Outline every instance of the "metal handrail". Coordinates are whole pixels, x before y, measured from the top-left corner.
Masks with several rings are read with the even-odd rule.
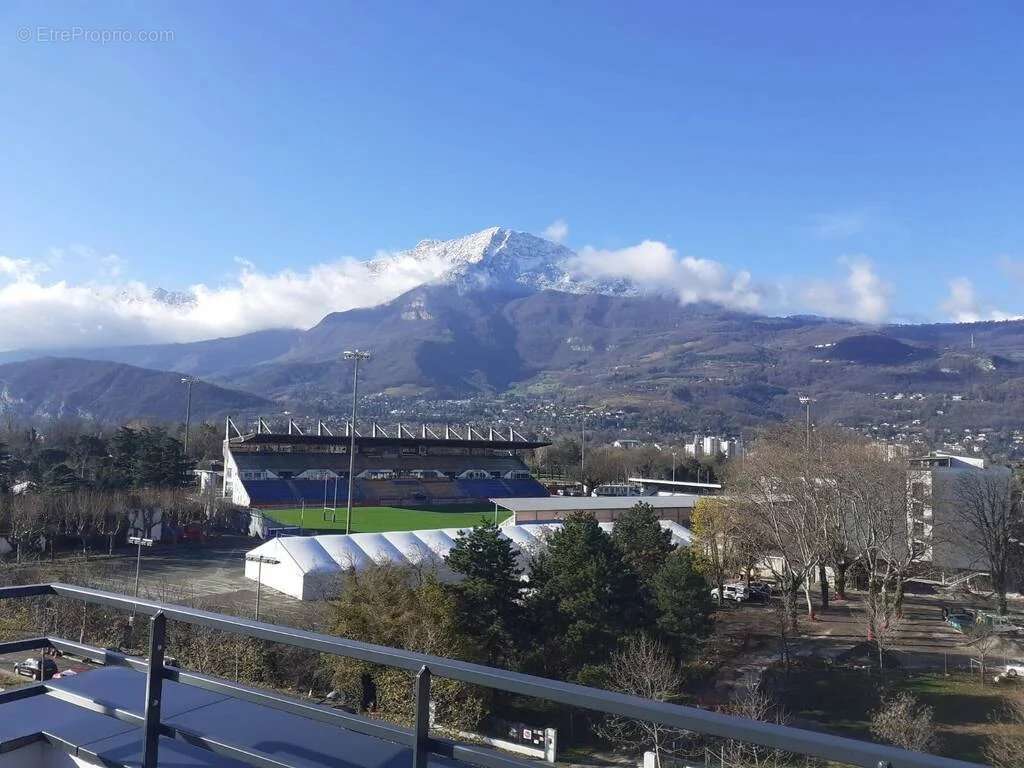
[[[452,756],[479,765],[494,766],[509,759],[484,756],[484,750],[447,744],[429,736],[427,727],[430,678],[436,676],[479,686],[662,725],[867,768],[983,768],[976,764],[818,732],[770,723],[495,668],[266,623],[72,585],[55,583],[0,588],[0,598],[52,595],[148,615],[152,618],[147,688],[159,694],[159,684],[152,685],[153,677],[169,678],[182,683],[239,692],[242,698],[252,698],[244,687],[162,666],[164,623],[169,620],[229,632],[324,653],[406,670],[416,674],[416,725],[411,738],[415,768],[424,768],[429,751]],[[147,738],[161,731],[158,704],[147,708],[145,723]],[[104,657],[119,663],[129,663],[126,656],[103,650]],[[260,696],[279,705],[288,699],[261,692]],[[42,638],[47,644],[75,645],[62,640]],[[395,729],[395,741],[406,742]]]

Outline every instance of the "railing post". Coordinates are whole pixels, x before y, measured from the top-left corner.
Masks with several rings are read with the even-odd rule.
[[[149,663],[146,684],[145,718],[144,722],[145,744],[142,768],[157,768],[162,692],[162,686],[164,675],[164,660],[166,640],[166,617],[162,611],[154,615],[151,619],[149,653]]]
[[[416,675],[415,684],[415,741],[413,749],[413,768],[426,768],[429,754],[430,704],[431,674],[428,668],[424,664]]]

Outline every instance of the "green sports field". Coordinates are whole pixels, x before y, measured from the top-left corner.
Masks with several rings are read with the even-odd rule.
[[[494,506],[480,506],[454,505],[450,506],[439,506],[425,509],[379,506],[353,508],[352,530],[356,533],[418,530],[442,528],[472,527],[483,519],[494,521]],[[264,510],[265,514],[284,525],[301,526],[313,530],[343,531],[345,526],[345,509],[341,506],[336,513],[337,521],[332,521],[329,515],[325,521],[323,509],[307,507],[304,511],[299,508],[275,509]],[[501,522],[512,514],[499,509],[497,520]]]

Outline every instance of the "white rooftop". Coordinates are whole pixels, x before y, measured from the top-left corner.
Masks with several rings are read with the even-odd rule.
[[[630,509],[638,503],[645,503],[656,509],[692,507],[700,496],[696,494],[676,494],[671,496],[632,496],[584,497],[562,496],[520,498],[491,498],[490,501],[505,509],[515,512],[557,512],[603,510],[623,510]]]

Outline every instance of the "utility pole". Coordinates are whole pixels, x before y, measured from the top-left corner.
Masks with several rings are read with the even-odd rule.
[[[186,458],[188,457],[189,449],[190,414],[191,408],[192,386],[198,379],[190,375],[181,378],[181,382],[186,385],[186,403],[185,422],[184,445],[184,454]]]
[[[345,534],[351,534],[351,525],[354,479],[355,433],[357,406],[358,374],[360,361],[369,360],[371,356],[369,352],[356,350],[346,350],[343,354],[344,359],[353,361],[353,380],[352,407],[350,428],[349,465]]]

